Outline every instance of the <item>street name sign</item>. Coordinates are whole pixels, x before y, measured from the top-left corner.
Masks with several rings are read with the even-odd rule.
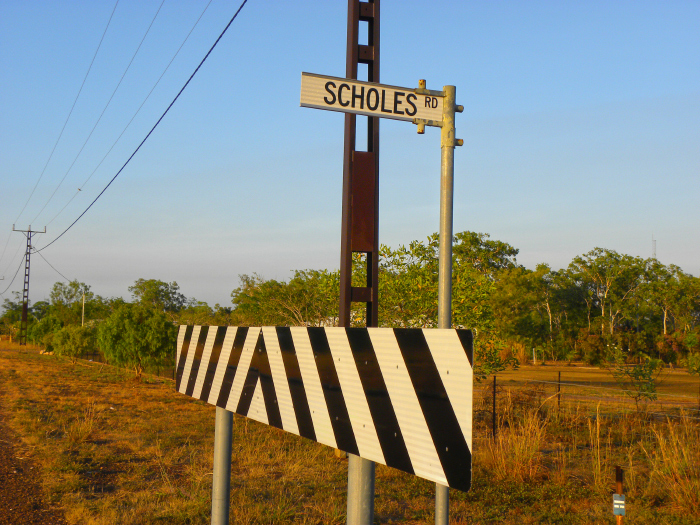
[[[300,106],[313,108],[414,122],[416,119],[430,121],[442,121],[444,99],[443,92],[417,88],[406,88],[302,72]]]

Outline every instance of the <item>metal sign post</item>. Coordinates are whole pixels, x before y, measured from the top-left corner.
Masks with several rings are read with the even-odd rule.
[[[378,327],[378,269],[379,247],[378,237],[379,115],[369,115],[367,122],[367,136],[366,151],[356,151],[356,115],[346,111],[344,132],[343,189],[341,239],[339,326],[351,326],[351,302],[361,302],[366,304],[366,327]],[[348,14],[346,64],[346,79],[338,79],[337,105],[342,108],[358,104],[345,101],[345,90],[358,76],[358,64],[367,64],[367,81],[379,83],[380,33],[380,0],[370,0],[364,3],[357,0],[348,0]],[[373,521],[374,503],[375,463],[352,453],[348,453],[348,476],[347,523],[353,525],[371,525]],[[366,282],[365,287],[352,287],[353,253],[365,254]],[[359,22],[367,22],[367,45],[361,45],[359,41]],[[332,79],[324,82],[324,105],[330,99]],[[356,87],[355,95],[363,89]]]
[[[455,97],[456,87],[446,85],[443,89],[445,94],[441,133],[441,180],[440,203],[439,252],[438,293],[438,328],[452,328],[452,321],[451,301],[452,297],[452,251],[453,229],[453,191],[454,183],[455,113]],[[449,525],[449,488],[436,483],[435,502],[435,525]]]
[[[217,406],[216,409],[214,455],[212,494],[212,504],[211,525],[229,525],[230,499],[231,462],[232,450],[232,412]]]

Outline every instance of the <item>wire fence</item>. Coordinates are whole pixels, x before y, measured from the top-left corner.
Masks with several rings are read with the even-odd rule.
[[[596,418],[613,419],[634,414],[657,420],[676,419],[680,418],[700,422],[700,387],[697,396],[680,393],[658,392],[652,391],[639,396],[639,391],[627,388],[600,385],[578,380],[567,381],[560,371],[552,380],[534,379],[523,377],[516,381],[500,379],[496,376],[474,388],[474,409],[475,427],[481,426],[494,435],[498,432],[498,422],[504,411],[516,408],[535,409],[552,414],[558,414],[575,411]],[[674,383],[676,388],[687,390],[696,386],[689,375],[687,381],[678,381]]]

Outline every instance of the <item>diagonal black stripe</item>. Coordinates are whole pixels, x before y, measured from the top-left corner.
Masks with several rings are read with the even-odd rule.
[[[433,359],[422,330],[395,328],[394,332],[420,404],[449,486],[456,489],[465,491],[469,490],[471,483],[471,454]]]
[[[378,362],[368,332],[366,328],[345,328],[348,339],[376,430],[385,460],[388,466],[413,474],[414,472],[408,451]]]
[[[185,395],[192,396],[200,365],[202,356],[209,330],[209,326],[202,326],[200,332],[190,372]]]
[[[467,356],[471,366],[473,367],[473,334],[471,330],[465,329],[457,329],[456,331],[458,336]]]
[[[359,452],[346,405],[337,374],[324,327],[310,327],[307,328],[310,340],[330,417],[337,445],[339,449],[359,456]]]
[[[260,381],[265,406],[269,425],[283,429],[282,421],[270,367],[269,359],[264,341],[263,335],[261,330],[256,344],[250,366],[236,411],[238,414],[247,416],[254,393],[257,382]]]
[[[176,391],[179,391],[183,372],[186,361],[194,326],[188,325],[186,328],[183,343],[182,349],[181,350],[176,372]]]
[[[234,378],[235,377],[242,351],[249,329],[246,327],[238,327],[235,336],[233,346],[230,353],[218,398],[217,397],[216,406],[226,408],[227,403]]]
[[[300,435],[315,441],[317,440],[314,428],[309,405],[301,374],[297,356],[293,342],[290,327],[276,327],[276,332],[280,348],[292,399],[293,406],[295,413]]]
[[[217,331],[214,343],[203,383],[200,399],[207,402],[208,400],[219,359],[224,340],[227,332],[227,327],[221,326],[217,328]]]

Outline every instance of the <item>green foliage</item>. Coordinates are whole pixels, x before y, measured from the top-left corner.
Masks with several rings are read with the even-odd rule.
[[[32,324],[28,331],[28,339],[35,344],[45,344],[44,341],[47,335],[57,333],[63,326],[63,324],[59,318],[52,314],[48,314],[37,322]]]
[[[492,335],[488,335],[475,341],[474,349],[475,351],[473,373],[477,383],[490,376],[509,368],[518,369],[519,363],[517,359],[508,353],[505,343]]]
[[[140,278],[128,289],[132,294],[134,301],[143,305],[159,309],[165,312],[178,312],[184,307],[187,302],[187,298],[179,291],[179,285],[175,282],[169,283],[154,279],[144,279]]]
[[[34,303],[31,308],[31,312],[33,316],[36,320],[42,320],[45,316],[49,315],[51,310],[51,306],[49,302],[45,301],[39,301]]]
[[[50,293],[51,313],[59,319],[65,325],[73,324],[77,325],[81,324],[82,316],[82,302],[83,294],[85,294],[86,305],[90,303],[95,297],[90,290],[90,286],[75,280],[68,283],[60,282],[55,283]]]
[[[69,325],[62,328],[55,333],[51,339],[51,345],[55,354],[60,356],[69,357],[73,363],[80,357],[94,348],[95,340],[94,329],[87,326]]]
[[[380,326],[403,327],[437,327],[439,238],[436,233],[428,238],[427,243],[416,241],[394,250],[386,246],[381,247],[380,256],[379,295],[380,299],[379,322]],[[453,251],[452,295],[452,319],[454,327],[473,328],[477,333],[490,330],[493,322],[493,313],[489,299],[495,287],[492,273],[508,264],[505,254],[518,253],[503,242],[487,241],[488,235],[463,232],[456,235]]]
[[[695,353],[690,353],[687,357],[685,361],[685,365],[687,369],[688,373],[695,375],[700,375],[700,353],[693,352]]]
[[[662,370],[663,364],[660,360],[651,358],[647,356],[641,359],[641,362],[636,364],[626,364],[621,354],[619,352],[616,359],[615,367],[611,370],[613,375],[618,384],[624,389],[626,394],[634,399],[638,409],[640,401],[653,401],[657,399],[656,386],[657,379]]]
[[[19,330],[19,326],[21,318],[23,304],[19,292],[13,292],[14,297],[14,301],[5,298],[3,302],[3,313],[0,317],[0,334],[15,337]]]
[[[265,280],[257,274],[240,276],[241,285],[231,293],[237,319],[242,325],[297,326],[337,326],[339,295],[339,272],[311,270],[295,271],[289,282]]]
[[[145,368],[151,366],[162,366],[172,355],[176,342],[177,328],[162,311],[139,304],[134,305],[124,304],[119,307],[104,321],[99,325],[97,339],[101,350],[108,362],[115,365],[133,368],[138,378]]]

